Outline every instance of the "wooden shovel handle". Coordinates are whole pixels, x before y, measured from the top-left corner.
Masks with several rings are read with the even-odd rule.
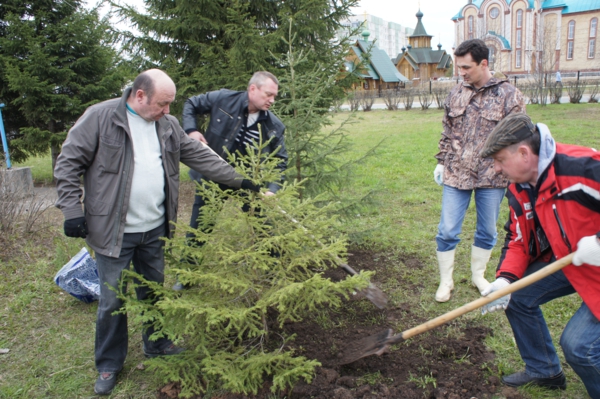
[[[394,343],[402,341],[437,327],[471,311],[479,308],[493,301],[527,286],[544,278],[572,263],[573,254],[572,253],[523,278],[513,283],[486,296],[468,303],[460,307],[410,329],[390,338],[390,343]]]

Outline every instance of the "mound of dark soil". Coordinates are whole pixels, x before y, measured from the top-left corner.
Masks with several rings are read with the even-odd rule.
[[[365,357],[348,364],[340,364],[345,354],[356,348],[356,343],[387,328],[398,326],[406,330],[427,321],[418,309],[414,309],[408,302],[380,310],[368,302],[359,294],[340,309],[321,313],[312,320],[286,324],[283,329],[285,334],[296,334],[296,338],[291,344],[298,354],[311,359],[316,359],[321,363],[312,382],[300,382],[289,392],[282,393],[278,396],[291,399],[308,398],[336,399],[439,398],[459,399],[468,398],[491,398],[496,392],[508,399],[522,398],[516,390],[501,386],[497,369],[493,364],[494,354],[485,348],[484,339],[493,332],[483,325],[467,324],[455,321],[397,344],[381,356],[373,355]],[[351,261],[355,269],[376,271],[375,284],[386,279],[385,256],[365,251],[353,251]],[[418,286],[400,282],[404,298],[420,295]],[[265,383],[264,391],[250,399],[270,399],[274,397]],[[338,269],[327,273],[331,279],[344,279],[344,272]],[[249,397],[235,394],[221,394],[218,399],[241,399]],[[403,259],[404,264],[411,267],[422,267],[417,259]],[[164,387],[161,398],[176,397],[167,394]],[[169,392],[175,391],[171,385]]]

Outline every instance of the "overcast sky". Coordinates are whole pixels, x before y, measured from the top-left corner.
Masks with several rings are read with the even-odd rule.
[[[441,43],[443,49],[450,53],[455,45],[454,40],[454,23],[451,19],[467,4],[467,0],[423,0],[412,2],[396,0],[360,0],[358,8],[354,9],[354,13],[361,16],[365,11],[370,14],[390,22],[394,22],[414,29],[417,23],[416,13],[418,12],[419,8],[424,15],[422,21],[427,33],[432,36],[432,47],[435,49],[438,43]]]
[[[428,34],[432,36],[432,47],[435,49],[438,43],[442,43],[442,48],[450,53],[453,46],[455,46],[454,39],[454,22],[450,19],[456,15],[467,2],[466,0],[422,0],[413,2],[398,0],[359,0],[359,6],[353,10],[356,15],[362,15],[365,11],[370,14],[390,22],[394,22],[412,28],[416,27],[417,19],[415,15],[420,9],[424,15],[422,21]],[[143,0],[120,0],[126,3],[133,5],[140,10],[144,10],[144,5]],[[94,4],[99,0],[87,0],[87,4]]]

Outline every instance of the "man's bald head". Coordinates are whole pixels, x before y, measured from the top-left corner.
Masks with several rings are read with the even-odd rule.
[[[169,105],[175,100],[176,88],[174,82],[165,72],[158,69],[150,69],[139,74],[134,81],[132,91],[128,103],[136,113],[145,119],[151,121],[156,121],[169,112]]]
[[[163,71],[158,69],[150,69],[139,74],[136,78],[133,83],[132,95],[133,97],[138,90],[143,90],[148,98],[150,101],[155,93],[156,88],[164,87],[175,91],[175,85],[171,78]]]

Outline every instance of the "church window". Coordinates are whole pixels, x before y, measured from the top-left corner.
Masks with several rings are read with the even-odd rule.
[[[595,42],[597,30],[597,25],[598,19],[596,18],[592,18],[590,22],[590,29],[588,47],[588,58],[594,58],[595,56]]]
[[[469,16],[468,21],[468,37],[469,39],[473,39],[473,36],[474,20],[473,16]]]
[[[574,51],[574,37],[575,25],[575,21],[571,20],[568,24],[567,46],[567,58],[568,60],[573,59]]]

